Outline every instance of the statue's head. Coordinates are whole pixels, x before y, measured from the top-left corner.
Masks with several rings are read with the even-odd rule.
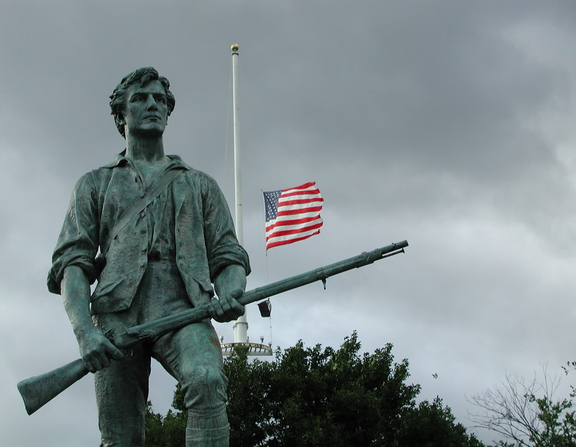
[[[110,98],[111,113],[114,117],[116,126],[121,135],[125,138],[124,119],[123,120],[127,96],[127,92],[130,86],[137,83],[143,86],[152,81],[158,81],[163,85],[166,94],[168,110],[168,117],[174,109],[175,103],[175,99],[169,88],[170,84],[167,78],[160,76],[154,68],[150,67],[143,67],[125,76],[115,89]]]

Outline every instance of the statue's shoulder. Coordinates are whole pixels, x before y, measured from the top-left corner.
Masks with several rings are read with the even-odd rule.
[[[180,156],[176,155],[167,155],[170,159],[182,167],[186,169],[186,176],[193,182],[199,186],[206,186],[210,187],[217,186],[215,179],[211,176],[203,171],[199,170],[188,165],[182,160]]]
[[[113,168],[122,165],[122,163],[126,163],[126,159],[123,156],[123,154],[118,154],[111,162],[103,166],[91,170],[83,174],[77,181],[75,189],[77,190],[99,190],[108,184],[112,176]]]

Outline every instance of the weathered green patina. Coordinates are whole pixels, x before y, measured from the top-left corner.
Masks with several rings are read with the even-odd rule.
[[[218,340],[209,318],[168,333],[131,348],[129,353],[122,352],[105,336],[106,332],[149,322],[162,317],[201,306],[208,306],[208,316],[220,321],[229,321],[243,314],[243,307],[236,299],[244,289],[249,268],[248,256],[237,240],[229,210],[220,189],[211,177],[184,164],[177,156],[165,156],[163,138],[168,117],[174,108],[175,100],[169,89],[169,82],[152,68],[142,68],[126,76],[112,94],[110,104],[118,130],[126,140],[125,150],[108,165],[85,174],[76,185],[55,251],[48,279],[49,290],[61,295],[78,342],[83,363],[87,370],[94,373],[102,446],[144,446],[144,418],[151,358],[155,358],[181,383],[190,417],[186,446],[225,446],[228,442],[228,424],[226,414],[226,379],[222,370],[222,358]],[[154,186],[170,171],[179,171],[159,189]],[[134,210],[132,205],[142,197],[146,202],[143,208]],[[96,289],[90,294],[90,283],[98,280]]]
[[[401,241],[332,264],[245,292],[238,300],[241,304],[245,305],[318,281],[326,282],[327,278],[355,268],[360,268],[381,259],[403,252],[408,245],[408,241]],[[24,400],[26,408],[29,414],[33,413],[70,386],[88,373],[81,358],[53,371],[21,381],[18,386]],[[199,322],[209,317],[211,313],[210,305],[205,305],[171,315],[123,330],[117,331],[109,331],[106,335],[116,347],[123,350],[139,344],[154,340],[171,331],[177,330],[189,324]]]

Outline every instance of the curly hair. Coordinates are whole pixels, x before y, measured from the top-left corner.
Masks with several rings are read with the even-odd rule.
[[[125,76],[115,89],[110,97],[110,103],[111,113],[114,117],[115,124],[120,134],[125,138],[124,121],[124,113],[127,97],[127,91],[131,85],[139,83],[141,87],[152,81],[158,80],[163,85],[166,94],[169,117],[174,108],[175,104],[175,99],[169,88],[170,84],[167,78],[160,76],[157,71],[152,67],[143,67]]]

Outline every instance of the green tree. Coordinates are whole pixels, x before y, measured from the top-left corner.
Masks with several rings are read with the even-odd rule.
[[[168,410],[166,416],[154,413],[150,402],[148,402],[145,419],[146,439],[146,447],[185,447],[185,431],[187,419],[187,414],[182,399],[179,385],[177,385],[174,395],[172,406],[176,411]]]
[[[460,424],[456,423],[450,409],[438,398],[431,402],[415,403],[421,386],[406,383],[409,377],[408,361],[394,362],[391,343],[371,354],[359,354],[361,346],[355,331],[338,350],[318,345],[307,349],[301,341],[294,346],[283,351],[277,349],[275,363],[256,359],[249,362],[245,352],[239,349],[225,361],[225,371],[229,378],[229,416],[231,427],[231,446],[258,447],[388,446],[441,447],[479,447],[484,446]],[[182,441],[185,428],[185,419],[179,416],[184,410],[179,404],[177,388],[174,401],[176,413],[171,412],[165,417],[150,412],[147,422],[148,434],[154,437],[155,444],[146,444],[153,447],[174,447],[179,444],[160,443],[162,428],[166,425],[166,439],[176,439],[172,421],[179,421]]]
[[[559,399],[555,397],[559,384],[559,379],[549,375],[545,366],[542,367],[543,376],[540,380],[536,375],[531,381],[527,381],[522,377],[515,375],[508,374],[505,381],[501,384],[472,397],[470,401],[483,411],[472,415],[471,419],[480,427],[493,431],[505,439],[497,444],[502,447],[576,447],[576,411],[574,407],[574,398],[576,394],[573,386],[569,397]],[[565,369],[566,373],[575,367],[576,363],[571,363]]]

